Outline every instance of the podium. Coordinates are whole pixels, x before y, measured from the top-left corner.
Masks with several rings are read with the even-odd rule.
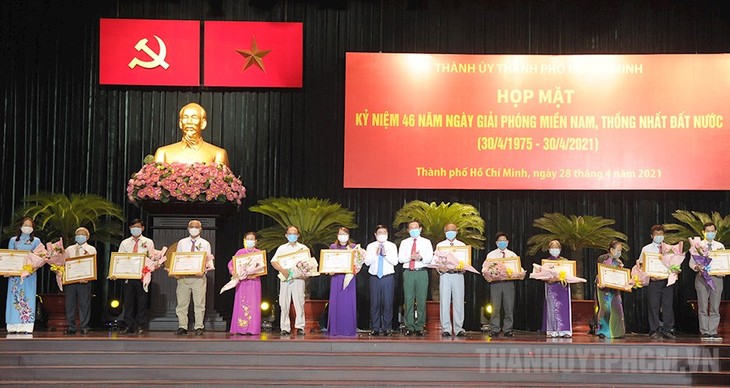
[[[221,240],[225,234],[221,231],[224,217],[236,212],[236,207],[227,204],[142,202],[142,208],[148,212],[150,236],[154,241],[156,249],[161,249],[164,245],[173,250],[179,240],[188,236],[187,227],[189,220],[196,219],[202,222],[203,230],[200,236],[210,242],[212,253],[216,257],[215,264],[216,270],[207,272],[206,309],[204,323],[206,331],[226,331],[226,323],[219,312],[222,306],[215,306],[216,277],[227,281],[227,259],[225,244]],[[170,277],[163,267],[152,273],[152,279],[149,287],[150,307],[148,311],[149,330],[164,330],[175,331],[178,327],[178,320],[175,312],[177,304],[176,290],[177,279]],[[194,319],[192,299],[189,308],[189,326],[188,330],[192,330]],[[222,252],[217,256],[217,247]]]

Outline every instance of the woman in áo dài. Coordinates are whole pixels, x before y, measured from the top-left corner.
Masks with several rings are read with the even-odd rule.
[[[329,335],[336,336],[354,336],[357,335],[356,280],[354,276],[346,287],[344,288],[345,274],[332,274],[331,281],[327,330]],[[330,245],[330,249],[352,249],[356,245],[350,241],[348,228],[340,227],[338,231],[337,239],[334,243]]]
[[[261,282],[259,277],[248,277],[240,280],[236,288],[231,322],[230,333],[241,335],[259,335],[261,331]],[[256,233],[251,231],[246,233],[243,240],[244,246],[235,253],[235,256],[252,253],[261,251],[256,247],[257,239]],[[228,264],[228,270],[232,275],[234,272],[234,263],[233,259]]]
[[[550,337],[554,338],[558,337],[567,338],[572,338],[572,316],[570,286],[557,281],[551,281],[545,282],[545,296],[543,316],[543,331]],[[558,240],[553,240],[547,245],[551,260],[566,260],[560,256],[561,250],[561,244]]]
[[[597,287],[596,302],[598,306],[596,335],[600,338],[623,338],[625,334],[625,329],[624,314],[622,304],[621,291],[613,289]],[[619,241],[615,240],[610,243],[607,253],[598,257],[598,262],[604,265],[620,268],[623,268],[623,263],[620,259],[624,245]]]
[[[6,322],[7,332],[11,334],[18,333],[32,333],[34,328],[36,307],[36,296],[37,274],[33,271],[29,276],[22,280],[19,276],[10,276],[8,282],[8,290],[6,302]],[[32,251],[41,244],[41,240],[34,235],[34,222],[29,216],[22,219],[16,235],[11,238],[7,248],[13,250]]]

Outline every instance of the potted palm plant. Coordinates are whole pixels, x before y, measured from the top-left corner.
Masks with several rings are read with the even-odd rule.
[[[256,205],[249,208],[252,212],[262,214],[274,220],[276,224],[258,231],[259,244],[260,248],[272,253],[284,241],[283,237],[287,227],[293,225],[298,227],[301,233],[299,242],[307,246],[315,257],[320,249],[329,247],[330,243],[336,239],[338,227],[345,227],[352,229],[357,227],[354,221],[354,212],[344,208],[340,204],[317,198],[304,198],[274,197],[261,200]],[[327,301],[310,299],[310,285],[308,281],[306,288],[305,315],[306,321],[305,326],[307,331],[315,330],[319,328],[318,322]],[[318,279],[313,281],[324,282]]]
[[[421,222],[423,228],[421,235],[429,240],[434,244],[444,239],[443,227],[451,222],[459,228],[459,240],[477,249],[484,249],[484,239],[485,223],[478,210],[474,206],[457,202],[436,204],[435,202],[428,203],[420,200],[415,200],[407,203],[396,212],[393,226],[396,230],[396,244],[408,237],[408,233],[403,226],[414,220]],[[426,329],[435,332],[440,332],[439,306],[439,275],[436,270],[430,271],[429,288],[432,300],[427,302],[426,315]]]
[[[33,219],[37,227],[36,235],[46,242],[56,241],[61,237],[67,244],[73,241],[76,228],[83,226],[91,231],[91,241],[98,244],[119,243],[122,236],[122,223],[124,219],[121,210],[118,205],[100,196],[92,194],[72,194],[68,196],[61,193],[38,193],[24,198],[22,207],[14,212],[13,220],[29,217]],[[65,329],[66,324],[64,296],[59,293],[55,282],[46,282],[44,286],[39,290],[43,305],[48,313],[48,324],[50,328]],[[3,229],[3,234],[8,237],[14,233],[14,225],[10,224]],[[43,267],[43,273],[46,278],[50,272],[47,268]]]

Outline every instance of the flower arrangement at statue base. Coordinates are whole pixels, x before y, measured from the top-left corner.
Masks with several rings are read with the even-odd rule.
[[[432,262],[426,267],[436,269],[439,273],[458,272],[462,272],[467,271],[475,273],[480,273],[473,266],[467,265],[454,256],[451,252],[447,252],[438,250],[434,252]]]
[[[199,163],[189,164],[177,162],[169,163],[158,163],[153,161],[152,157],[148,155],[145,159],[145,164],[138,172],[134,173],[128,182],[127,195],[130,202],[135,203],[146,200],[160,201],[164,203],[176,200],[186,202],[212,202],[240,204],[245,195],[246,190],[240,179],[233,174],[229,167],[221,164],[213,164]]]
[[[491,262],[487,267],[483,268],[482,274],[486,281],[491,282],[501,281],[518,280],[523,280],[526,275],[526,271],[520,267],[520,271],[516,273],[510,268],[508,268],[501,262]]]

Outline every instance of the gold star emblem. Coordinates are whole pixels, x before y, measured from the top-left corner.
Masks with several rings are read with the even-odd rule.
[[[273,50],[259,50],[256,40],[254,35],[251,41],[251,48],[247,50],[236,49],[236,53],[237,52],[244,57],[245,63],[242,72],[246,70],[251,66],[255,66],[261,69],[265,74],[266,72],[263,60],[263,58]]]

